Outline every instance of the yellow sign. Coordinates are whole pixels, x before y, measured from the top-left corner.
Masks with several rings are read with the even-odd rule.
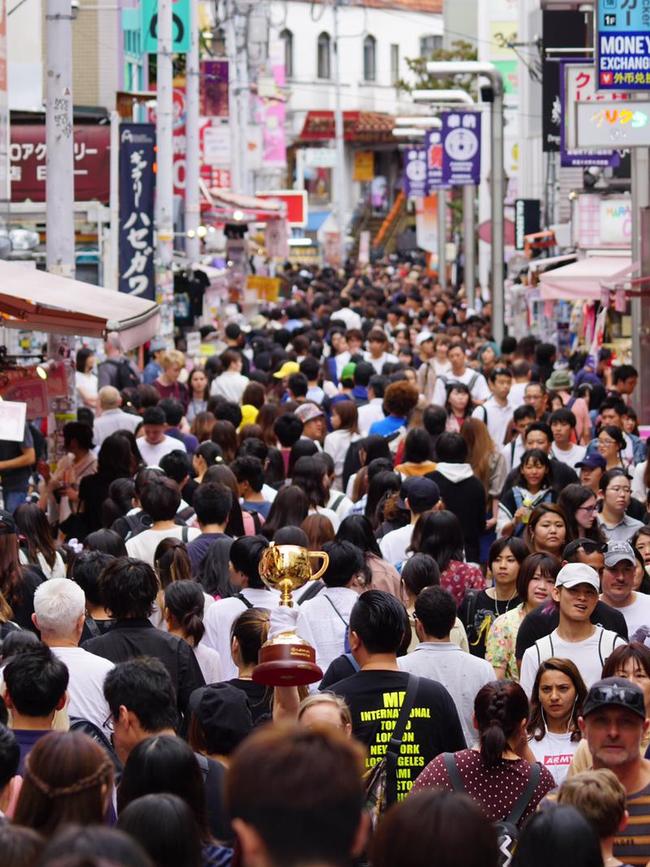
[[[372,181],[374,177],[374,152],[370,151],[354,151],[353,178],[354,181]]]
[[[260,299],[270,302],[274,302],[278,300],[280,287],[280,279],[266,276],[250,275],[247,278],[247,288],[256,291]]]

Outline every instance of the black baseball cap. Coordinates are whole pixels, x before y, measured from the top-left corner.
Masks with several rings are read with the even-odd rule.
[[[252,714],[246,693],[231,684],[224,682],[201,687],[192,692],[189,699],[189,709],[196,718],[202,730],[210,753],[228,754],[249,734],[253,727]]]
[[[398,503],[399,507],[404,509],[409,508],[404,501],[408,499],[411,512],[416,514],[420,514],[431,509],[437,504],[440,499],[440,492],[438,486],[433,480],[425,478],[407,478],[402,484],[400,490],[400,498]]]
[[[627,679],[619,677],[609,677],[595,682],[590,688],[583,706],[582,714],[583,718],[602,707],[618,706],[629,710],[645,721],[646,715],[644,696],[642,689]]]
[[[593,453],[585,456],[582,461],[577,462],[575,465],[576,468],[581,468],[594,469],[598,468],[604,471],[607,465],[604,457],[598,453]]]

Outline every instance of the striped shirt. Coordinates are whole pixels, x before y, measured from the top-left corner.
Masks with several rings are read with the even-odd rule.
[[[628,824],[623,831],[615,836],[613,851],[614,856],[626,864],[635,865],[646,865],[650,859],[650,784],[635,794],[627,796],[626,808],[629,814]]]

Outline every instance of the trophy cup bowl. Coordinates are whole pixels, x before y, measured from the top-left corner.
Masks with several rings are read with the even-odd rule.
[[[323,672],[315,662],[315,649],[291,630],[286,630],[267,640],[259,651],[259,662],[252,674],[253,681],[269,686],[298,686],[312,683],[322,678]],[[293,607],[292,593],[310,581],[317,580],[329,566],[329,556],[324,552],[311,552],[297,545],[276,545],[272,543],[263,553],[260,561],[259,572],[261,579],[269,589],[281,591],[280,606]],[[323,559],[322,567],[312,574],[310,559]]]

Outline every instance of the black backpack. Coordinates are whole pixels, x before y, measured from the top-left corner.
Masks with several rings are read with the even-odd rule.
[[[539,763],[532,763],[531,768],[531,773],[525,789],[517,800],[508,816],[504,819],[493,823],[497,833],[499,853],[499,867],[508,867],[511,863],[519,836],[519,830],[517,826],[529,804],[541,777],[541,771]],[[451,786],[454,792],[465,793],[465,788],[459,773],[454,754],[448,752],[443,754],[443,758]]]
[[[120,391],[130,387],[136,388],[140,383],[140,380],[127,359],[108,359],[105,363],[111,364],[117,368],[115,387]]]

